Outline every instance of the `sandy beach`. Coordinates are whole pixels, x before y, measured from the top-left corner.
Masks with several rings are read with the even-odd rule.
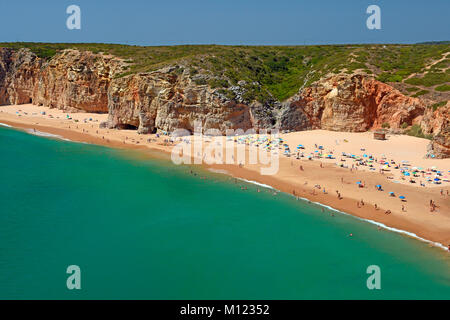
[[[450,183],[445,181],[449,176],[450,159],[424,159],[428,140],[408,136],[394,135],[383,141],[374,140],[371,133],[351,133],[317,130],[284,134],[280,137],[289,145],[291,152],[290,158],[280,154],[279,172],[275,175],[260,175],[260,164],[249,164],[237,165],[225,164],[201,165],[207,168],[226,172],[234,177],[269,185],[278,190],[323,204],[358,217],[375,221],[390,227],[411,232],[422,238],[439,243],[446,247],[450,244]],[[169,136],[139,135],[135,130],[116,130],[99,128],[99,124],[107,119],[107,114],[75,113],[33,105],[0,106],[0,122],[14,127],[49,133],[74,141],[84,142],[119,148],[128,148],[145,150],[149,148],[169,153],[173,145],[168,142]],[[418,168],[417,177],[406,176],[400,171],[405,166]],[[314,157],[321,145],[324,155],[332,154],[329,160],[326,156],[320,158]],[[437,171],[441,171],[440,184],[433,183]],[[304,156],[297,159],[297,147],[300,143],[305,149],[298,149]],[[436,210],[430,212],[430,200],[436,204]],[[385,165],[381,160],[390,165],[386,170],[380,171]],[[373,159],[366,165],[358,164]],[[398,196],[405,196],[404,202]],[[393,192],[395,196],[390,196],[388,192]],[[414,183],[409,182],[413,177]]]

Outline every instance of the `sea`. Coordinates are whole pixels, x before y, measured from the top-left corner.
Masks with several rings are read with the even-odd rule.
[[[450,299],[450,254],[441,248],[432,247],[427,243],[317,204],[311,203],[248,181],[237,180],[221,173],[207,171],[197,166],[175,165],[164,155],[154,152],[122,150],[64,140],[57,136],[0,126],[0,299],[316,299]]]

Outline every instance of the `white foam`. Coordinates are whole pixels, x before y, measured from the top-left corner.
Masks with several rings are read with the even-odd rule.
[[[26,132],[36,136],[52,138],[58,139],[66,141],[72,141],[61,136],[53,134],[40,131],[31,129],[26,129]]]
[[[414,233],[410,232],[400,229],[388,226],[382,223],[373,220],[361,218],[345,212],[339,210],[327,205],[318,202],[314,202],[308,199],[301,197],[297,197],[300,199],[308,202],[313,203],[328,209],[357,219],[363,221],[376,225],[384,229],[394,232],[398,233],[403,234],[416,239],[433,245],[446,251],[448,250],[447,246],[443,245],[443,244],[426,239],[419,236]],[[250,183],[265,187],[270,189],[277,190],[271,186],[248,180],[240,178],[237,179]]]
[[[9,124],[0,123],[0,126],[2,126],[11,128],[13,126],[7,125]]]
[[[322,204],[318,202],[311,202],[313,203],[334,211],[339,213],[353,217],[361,221],[369,222],[370,223],[378,226],[384,229],[394,232],[406,235],[408,236],[419,240],[433,245],[434,246],[438,247],[446,251],[449,249],[444,245],[443,244],[426,239],[419,236],[414,233],[410,232],[400,229],[392,227],[390,227],[382,223],[372,220],[358,217],[347,213],[336,209],[330,206]],[[310,201],[307,199],[301,198],[308,201]]]
[[[262,187],[274,190],[276,190],[276,189],[269,185],[263,184],[255,181],[243,179],[244,178],[236,178],[239,180],[244,181],[248,183],[254,184]]]
[[[216,169],[210,168],[208,169],[210,172],[224,174],[229,174],[229,172],[225,170],[221,169]]]

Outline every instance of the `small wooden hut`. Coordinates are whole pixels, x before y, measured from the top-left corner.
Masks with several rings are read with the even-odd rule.
[[[386,140],[386,132],[383,130],[378,130],[374,132],[373,137],[374,139],[379,140]]]

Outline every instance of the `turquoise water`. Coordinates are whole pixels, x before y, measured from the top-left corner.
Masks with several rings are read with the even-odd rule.
[[[0,197],[0,299],[7,299],[218,299],[293,299],[316,298],[395,299],[399,298],[450,299],[450,268],[449,255],[440,249],[429,248],[426,244],[338,213],[334,216],[318,207],[282,194],[275,196],[268,192],[257,193],[255,186],[249,184],[246,192],[226,176],[194,170],[200,175],[190,175],[190,167],[173,165],[168,161],[102,147],[39,137],[0,126],[0,178],[2,189]],[[81,269],[81,290],[67,290],[66,285],[66,267],[77,264]],[[381,270],[381,290],[368,290],[366,286],[366,267],[377,264]]]

